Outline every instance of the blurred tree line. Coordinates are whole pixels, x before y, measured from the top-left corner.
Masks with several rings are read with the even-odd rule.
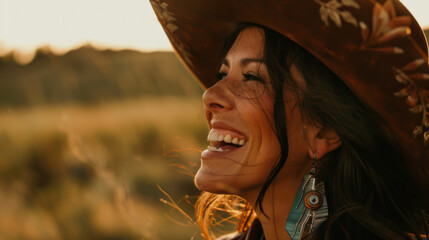
[[[110,100],[126,99],[144,96],[183,96],[192,97],[201,96],[202,90],[173,52],[154,52],[146,53],[130,50],[115,51],[111,50],[98,50],[89,45],[70,51],[63,55],[54,54],[46,47],[38,49],[33,60],[24,66],[14,61],[13,51],[0,58],[0,107],[18,107],[45,104],[57,104],[74,102],[82,104],[88,104],[104,102]]]

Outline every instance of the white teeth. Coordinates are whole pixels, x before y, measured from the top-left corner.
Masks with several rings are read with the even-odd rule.
[[[223,135],[219,135],[217,139],[217,141],[223,141],[224,137]]]
[[[220,152],[228,152],[229,150],[230,149],[225,149],[225,150],[221,148],[217,148],[212,146],[208,146],[207,149],[207,150],[211,151]]]
[[[218,135],[217,137],[217,133],[214,131],[213,130],[209,136],[209,141],[217,141]]]
[[[246,142],[246,140],[242,139],[241,140],[237,137],[232,138],[230,134],[226,134],[225,136],[220,134],[219,135],[217,131],[212,130],[209,134],[206,141],[217,142],[215,141],[220,142],[222,141],[226,143],[231,143],[237,145],[243,146]],[[216,151],[218,151],[217,149]]]
[[[217,148],[212,146],[208,146],[207,149],[210,151],[216,151],[217,149]]]
[[[231,136],[232,135],[228,134],[224,137],[224,140],[223,141],[227,143],[231,143]]]

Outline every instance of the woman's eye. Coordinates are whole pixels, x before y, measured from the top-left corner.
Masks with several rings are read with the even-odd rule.
[[[228,74],[221,72],[218,72],[218,74],[217,72],[215,76],[217,80],[221,80]]]
[[[257,81],[264,82],[260,77],[250,74],[243,74],[244,78],[245,76],[245,81]]]

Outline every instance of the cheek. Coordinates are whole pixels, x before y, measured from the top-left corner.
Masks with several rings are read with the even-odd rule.
[[[308,142],[304,134],[304,129],[305,125],[304,124],[298,107],[292,107],[296,103],[292,102],[287,104],[285,108],[286,108],[287,119],[286,121],[288,145],[289,146],[288,159],[288,164],[305,164],[307,155],[308,147]]]
[[[269,96],[265,96],[252,102],[253,111],[247,111],[247,116],[243,117],[243,119],[249,119],[246,123],[251,134],[251,139],[249,149],[245,157],[245,163],[253,165],[260,165],[267,169],[271,170],[275,162],[280,155],[280,146],[275,131],[274,113],[273,109],[274,99]],[[265,176],[269,174],[269,171],[264,171]]]
[[[246,162],[250,164],[258,165],[262,165],[266,166],[271,169],[274,164],[280,155],[281,150],[279,141],[276,136],[271,129],[265,129],[260,138],[250,143],[250,147],[251,151],[249,151],[246,157]]]
[[[272,108],[270,104],[259,102],[254,105],[256,109],[249,114],[245,119],[249,119],[246,123],[249,129],[250,135],[249,148],[246,155],[244,159],[246,164],[260,164],[272,166],[274,162],[280,154],[280,146],[277,137],[275,133],[275,127]]]

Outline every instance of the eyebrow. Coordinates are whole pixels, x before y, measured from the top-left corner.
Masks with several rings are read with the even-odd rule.
[[[253,62],[260,63],[264,63],[266,62],[262,59],[256,58],[244,58],[246,59],[242,59],[240,63],[241,67],[243,67],[251,63],[255,63]],[[225,58],[222,60],[222,64],[223,64],[229,67],[230,65],[229,61]]]

